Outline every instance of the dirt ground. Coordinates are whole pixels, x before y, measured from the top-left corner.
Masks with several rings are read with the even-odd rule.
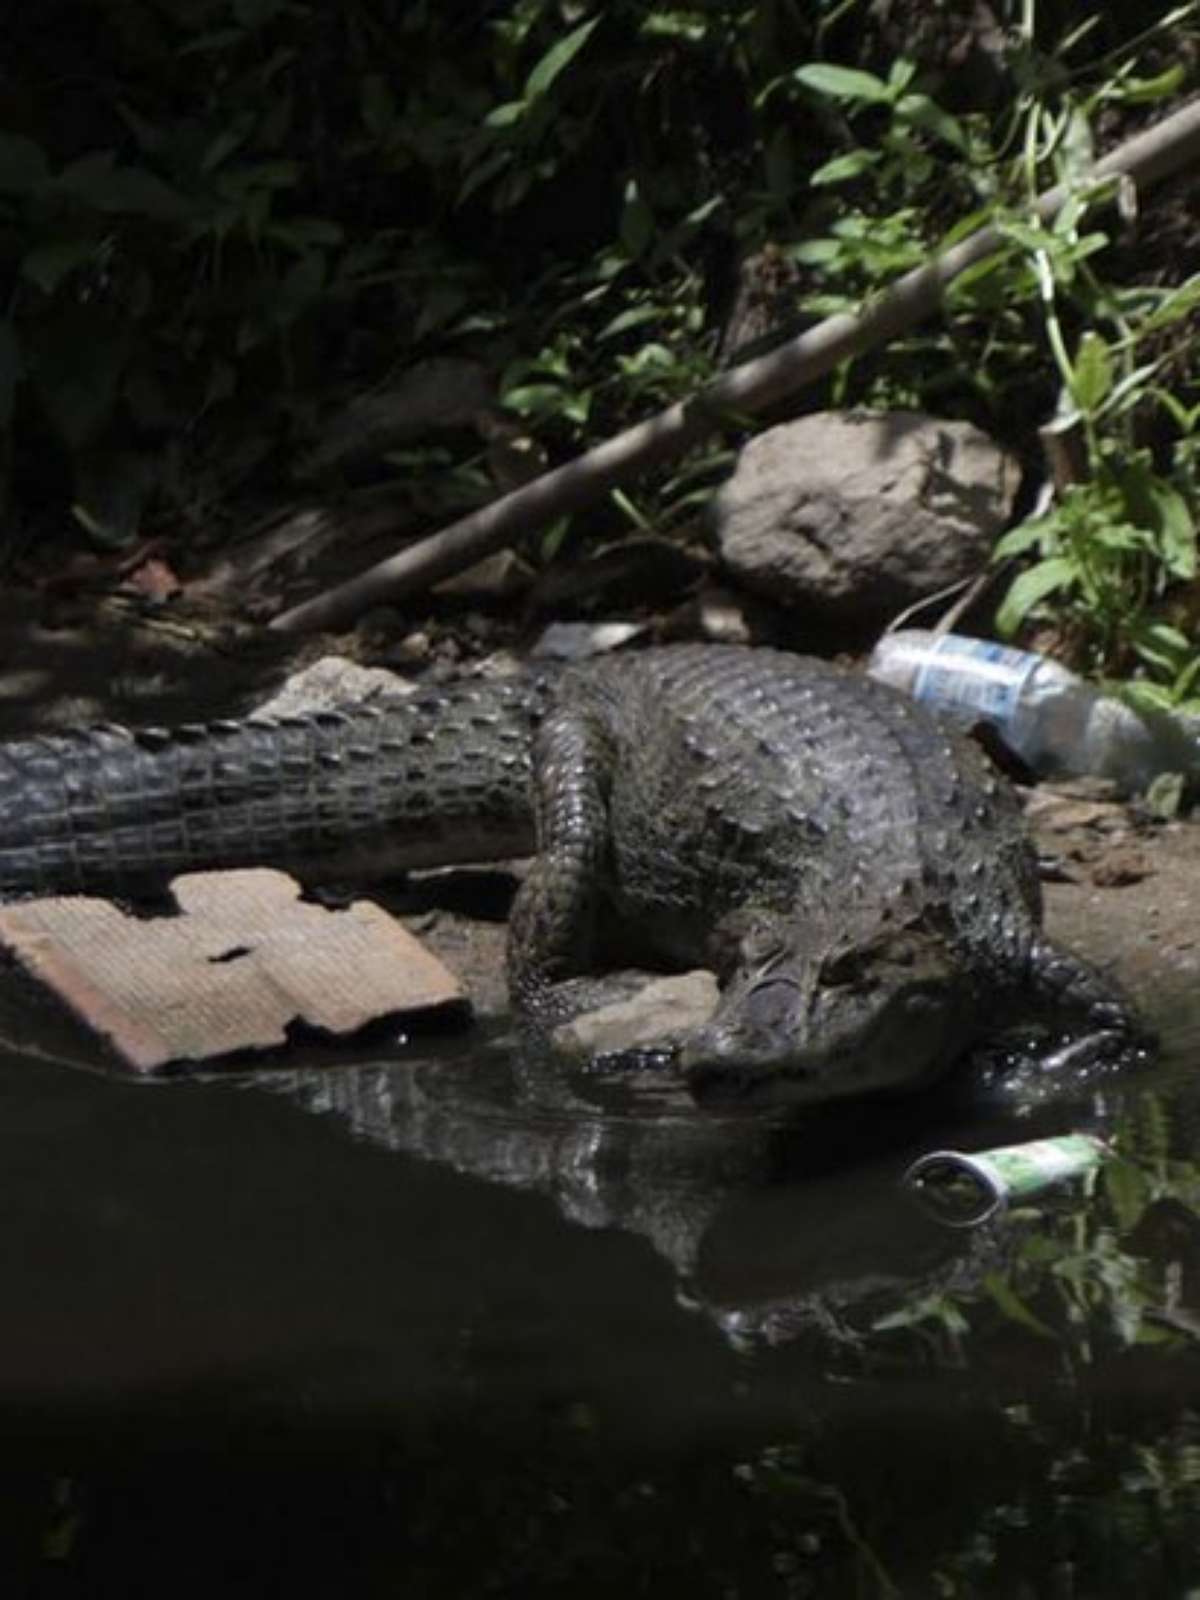
[[[1029,795],[1029,811],[1040,849],[1054,874],[1045,886],[1047,928],[1052,935],[1113,974],[1168,1037],[1194,1034],[1200,1027],[1200,822],[1190,820],[1162,823],[1142,820],[1136,807],[1084,800],[1043,787]]]

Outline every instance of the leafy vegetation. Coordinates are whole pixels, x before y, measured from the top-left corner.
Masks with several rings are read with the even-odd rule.
[[[797,254],[840,286],[818,302],[823,310],[852,310],[854,298],[923,260],[930,246],[928,211],[911,203],[928,185],[932,156],[923,140],[957,154],[959,220],[944,243],[988,222],[1005,245],[953,285],[943,348],[960,377],[969,375],[1000,420],[1015,404],[1023,364],[1057,379],[1060,400],[1049,431],[1082,442],[1082,460],[1050,509],[1007,534],[995,550],[998,560],[1037,555],[1011,584],[996,616],[999,630],[1010,637],[1052,600],[1060,628],[1087,666],[1112,672],[1138,661],[1157,683],[1143,685],[1144,702],[1160,707],[1187,702],[1200,666],[1185,635],[1161,616],[1166,591],[1196,577],[1194,421],[1190,408],[1153,381],[1168,359],[1164,338],[1193,315],[1200,295],[1200,277],[1172,286],[1101,279],[1097,259],[1111,243],[1096,214],[1122,198],[1115,183],[1098,184],[1088,175],[1095,158],[1094,122],[1102,109],[1149,105],[1177,92],[1183,75],[1178,61],[1150,78],[1138,74],[1134,48],[1145,48],[1154,32],[1056,79],[1035,43],[1031,7],[1023,9],[1012,65],[1017,92],[1005,116],[989,126],[978,116],[951,117],[925,93],[912,93],[913,63],[896,61],[886,79],[820,64],[799,69],[801,82],[841,103],[887,117],[875,145],[839,156],[812,175],[813,185],[871,182],[873,207],[839,213],[827,237],[802,245]],[[1175,426],[1175,448],[1155,454],[1138,440],[1138,427],[1157,404]],[[971,329],[986,317],[993,325],[984,363],[973,369],[965,359]],[[1057,184],[1067,200],[1051,222],[1038,219],[1036,197]],[[1159,29],[1179,28],[1195,8],[1185,5],[1161,20]],[[1061,48],[1066,57],[1095,27],[1092,17]],[[883,375],[879,399],[894,401],[895,370]],[[905,400],[929,404],[929,389],[919,382]],[[1037,321],[1021,312],[1036,306]]]
[[[1183,89],[1196,5],[1142,7],[1136,18],[1024,0],[997,7],[995,29],[966,0],[874,12],[859,0],[709,0],[688,9],[556,0],[497,0],[484,7],[366,0],[330,9],[273,0],[132,0],[86,17],[59,0],[15,18],[7,42],[8,115],[0,136],[0,466],[10,552],[45,531],[69,505],[92,539],[119,544],[147,525],[198,525],[287,472],[337,403],[378,388],[428,355],[467,355],[493,374],[496,402],[550,459],[561,459],[697,389],[715,369],[741,263],[772,252],[795,272],[793,319],[855,308],[937,247],[991,221],[1004,246],[957,283],[941,320],[838,374],[833,399],[965,413],[1032,455],[1032,425],[1051,416],[1058,434],[1083,441],[1079,469],[1052,509],[1007,537],[998,554],[1024,563],[999,610],[1005,632],[1048,614],[1079,658],[1100,671],[1140,670],[1156,703],[1188,702],[1199,671],[1175,597],[1193,586],[1197,400],[1191,368],[1174,353],[1200,292],[1172,260],[1143,260],[1112,232],[1113,196],[1086,177],[1095,148],[1153,116]],[[619,519],[668,526],[688,514],[725,458],[719,447],[612,503]],[[471,433],[406,445],[405,473],[456,474],[466,493],[487,496],[484,441]],[[1058,181],[1070,197],[1053,223],[1037,220],[1033,196]],[[55,42],[69,24],[77,50],[66,73]]]

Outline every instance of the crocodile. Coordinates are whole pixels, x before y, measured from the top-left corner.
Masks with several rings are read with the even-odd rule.
[[[1127,1001],[1104,977],[1044,935],[1036,857],[1014,793],[970,740],[892,689],[835,664],[754,647],[676,644],[503,679],[481,679],[294,717],[140,729],[109,727],[32,737],[0,746],[0,896],[87,891],[139,899],[183,871],[270,863],[308,880],[358,878],[536,852],[509,917],[507,970],[514,1010],[538,1038],[612,994],[596,970],[602,950],[716,971],[722,994],[712,1019],[662,1047],[698,1098],[815,1100],[930,1082],[1025,1004],[1106,1039],[1133,1037],[1137,1026]]]

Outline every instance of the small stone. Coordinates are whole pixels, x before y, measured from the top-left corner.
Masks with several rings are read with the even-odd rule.
[[[1154,874],[1154,869],[1143,852],[1135,847],[1112,849],[1093,864],[1090,875],[1092,882],[1099,887],[1119,887],[1137,883]]]
[[[690,973],[651,980],[636,996],[586,1012],[553,1032],[556,1046],[571,1053],[601,1054],[614,1053],[660,1043],[665,1037],[697,1029],[709,1020],[716,1008],[719,989],[712,973],[700,969]]]
[[[389,664],[402,667],[422,664],[428,660],[432,647],[432,638],[428,631],[420,628],[407,634],[390,647],[385,658]]]
[[[255,715],[284,718],[350,703],[362,704],[374,699],[392,697],[406,693],[410,687],[394,673],[382,668],[367,668],[345,657],[332,655],[320,658],[289,679],[279,691],[257,709]]]

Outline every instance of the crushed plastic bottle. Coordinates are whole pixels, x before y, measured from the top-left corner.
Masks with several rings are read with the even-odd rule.
[[[1009,747],[1038,775],[1092,775],[1112,779],[1124,793],[1141,793],[1162,773],[1178,773],[1193,779],[1200,775],[1200,726],[1195,718],[1140,712],[1089,684],[1068,669],[1042,655],[975,638],[914,629],[885,634],[874,649],[868,672],[966,725],[982,721],[992,724]]]

